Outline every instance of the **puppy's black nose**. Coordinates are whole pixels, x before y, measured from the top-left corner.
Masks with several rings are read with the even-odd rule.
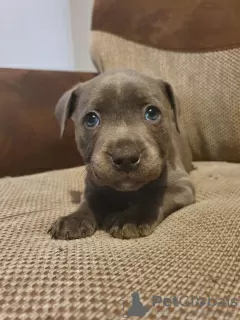
[[[113,152],[111,155],[113,165],[119,170],[126,172],[129,172],[137,168],[140,163],[140,154],[133,150],[132,152],[125,152],[120,150],[117,152]]]

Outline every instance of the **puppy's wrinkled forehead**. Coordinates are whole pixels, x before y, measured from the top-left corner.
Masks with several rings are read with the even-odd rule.
[[[83,85],[83,91],[82,96],[84,108],[88,110],[94,109],[98,111],[111,112],[116,108],[119,113],[122,109],[122,113],[126,109],[140,108],[147,104],[153,104],[159,102],[159,100],[164,100],[164,96],[157,81],[157,80],[151,78],[144,75],[135,74],[134,72],[124,73],[118,72],[120,73],[115,73],[105,74],[92,81]],[[119,110],[120,104],[122,108]]]

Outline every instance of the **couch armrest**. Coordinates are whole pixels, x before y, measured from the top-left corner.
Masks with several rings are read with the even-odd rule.
[[[83,164],[75,145],[74,132],[72,123],[68,123],[64,137],[60,141],[60,130],[54,115],[54,110],[56,103],[63,92],[78,82],[83,82],[95,77],[94,73],[28,70],[4,69],[0,69],[0,177],[23,175],[77,166]]]

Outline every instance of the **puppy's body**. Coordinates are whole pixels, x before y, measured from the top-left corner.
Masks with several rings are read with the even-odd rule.
[[[92,235],[98,227],[111,233],[114,237],[123,238],[133,238],[149,235],[164,218],[176,210],[193,203],[195,199],[194,188],[189,179],[188,174],[192,167],[190,150],[179,120],[180,110],[169,84],[132,71],[113,71],[102,74],[94,79],[77,86],[63,95],[56,108],[56,115],[61,125],[62,134],[67,119],[71,117],[75,124],[75,133],[77,146],[86,163],[87,173],[84,196],[78,210],[70,215],[59,219],[55,222],[49,231],[55,239],[74,239]]]

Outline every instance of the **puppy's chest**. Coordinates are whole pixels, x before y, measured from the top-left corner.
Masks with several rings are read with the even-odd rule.
[[[116,192],[111,190],[112,191],[100,192],[96,192],[91,194],[89,198],[90,203],[94,211],[99,213],[106,214],[112,212],[124,211],[125,210],[132,206],[136,205],[139,201],[139,196],[137,192],[135,193]]]
[[[88,201],[93,212],[98,216],[102,218],[115,213],[123,212],[127,210],[128,212],[135,211],[144,211],[152,209],[159,206],[159,202],[161,202],[161,198],[158,188],[152,187],[146,187],[146,188],[133,192],[122,192],[116,191],[112,189],[105,188],[98,190],[92,190],[92,192],[88,194]]]

